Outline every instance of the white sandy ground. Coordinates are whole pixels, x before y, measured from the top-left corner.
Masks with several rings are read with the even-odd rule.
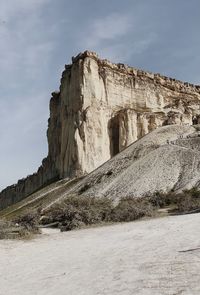
[[[131,295],[135,294],[140,295],[176,295],[181,294],[188,295],[200,295],[200,249],[186,252],[182,251],[200,247],[200,234],[199,230],[200,220],[200,214],[193,214],[155,219],[82,230],[63,233],[46,229],[45,234],[31,241],[0,241],[0,295],[92,295]]]

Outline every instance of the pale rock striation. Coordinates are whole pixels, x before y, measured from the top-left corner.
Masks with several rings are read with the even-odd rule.
[[[149,196],[157,192],[168,192],[172,190],[178,192],[195,187],[200,188],[200,125],[190,126],[171,125],[158,128],[131,145],[88,175],[71,188],[63,197],[75,194],[87,196],[108,197],[117,200],[124,197],[136,197]]]
[[[72,58],[72,64],[66,66],[62,75],[60,88],[58,92],[53,92],[50,104],[50,116],[47,134],[49,150],[47,158],[43,160],[42,165],[35,174],[21,180],[15,185],[8,187],[0,193],[0,210],[22,199],[48,183],[57,179],[77,177],[89,173],[120,152],[132,143],[160,126],[176,124],[184,126],[200,123],[200,86],[175,80],[170,78],[136,69],[122,64],[114,64],[106,60],[99,59],[96,53],[87,51]]]
[[[61,202],[70,196],[82,196],[86,197],[90,196],[111,198],[116,204],[120,198],[128,197],[135,198],[146,196],[150,196],[157,192],[168,192],[173,191],[177,193],[187,189],[196,188],[200,189],[200,125],[189,126],[173,125],[168,125],[157,128],[132,144],[99,167],[90,173],[83,177],[71,179],[66,178],[53,183],[46,187],[38,191],[14,205],[4,210],[0,211],[0,217],[11,217],[38,209],[42,209],[41,214],[45,213],[46,209],[57,203]]]

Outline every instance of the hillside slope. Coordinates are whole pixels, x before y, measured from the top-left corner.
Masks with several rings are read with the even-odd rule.
[[[48,121],[47,137],[48,141],[48,156],[42,160],[41,165],[35,173],[19,180],[16,184],[9,186],[0,192],[0,210],[18,202],[50,183],[58,179],[71,178],[89,173],[123,150],[131,144],[153,130],[165,125],[185,125],[200,124],[200,86],[176,80],[171,78],[130,67],[120,63],[116,64],[104,59],[100,59],[95,52],[86,51],[72,58],[72,63],[66,66],[61,78],[59,90],[52,93],[50,104],[50,117]],[[112,185],[111,194],[116,192],[115,186]],[[132,181],[139,181],[131,176]],[[154,189],[154,185],[149,189]],[[106,191],[102,193],[108,195]]]
[[[131,145],[122,152],[91,173],[76,185],[70,192],[86,195],[105,196],[113,198],[119,198],[127,196],[139,197],[159,191],[166,192],[173,189],[175,191],[189,189],[194,186],[198,185],[200,177],[200,139],[198,130],[199,126],[185,126],[172,125],[163,127],[157,129]]]
[[[94,196],[99,197],[105,196],[110,198],[117,199],[128,196],[134,197],[138,197],[151,194],[157,191],[167,192],[171,190],[176,192],[196,186],[198,187],[200,182],[200,139],[199,135],[200,125],[190,126],[185,126],[171,125],[159,128],[150,133],[131,145],[120,153],[92,172],[81,179],[70,180],[66,179],[53,184],[39,191],[20,202],[0,212],[0,216],[10,216],[29,210],[48,207],[55,203],[70,195]]]

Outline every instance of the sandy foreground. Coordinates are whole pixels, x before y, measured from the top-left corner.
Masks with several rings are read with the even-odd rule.
[[[64,233],[48,230],[38,238],[31,241],[0,241],[0,295],[73,295],[95,295],[99,294],[114,295],[118,294],[125,295],[134,294],[141,295],[172,295],[185,294],[189,295],[200,294],[200,214],[169,217],[88,229]]]

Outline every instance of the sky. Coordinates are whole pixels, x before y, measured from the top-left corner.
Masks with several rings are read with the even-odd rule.
[[[86,49],[96,51],[100,57],[109,59],[114,62],[120,62],[139,68],[162,74],[200,85],[200,40],[199,36],[200,26],[200,0],[116,0],[0,0],[0,7],[0,190],[22,178],[36,171],[42,160],[47,154],[47,143],[46,134],[49,111],[49,100],[53,91],[59,89],[60,80],[64,65],[71,62],[71,57]]]

